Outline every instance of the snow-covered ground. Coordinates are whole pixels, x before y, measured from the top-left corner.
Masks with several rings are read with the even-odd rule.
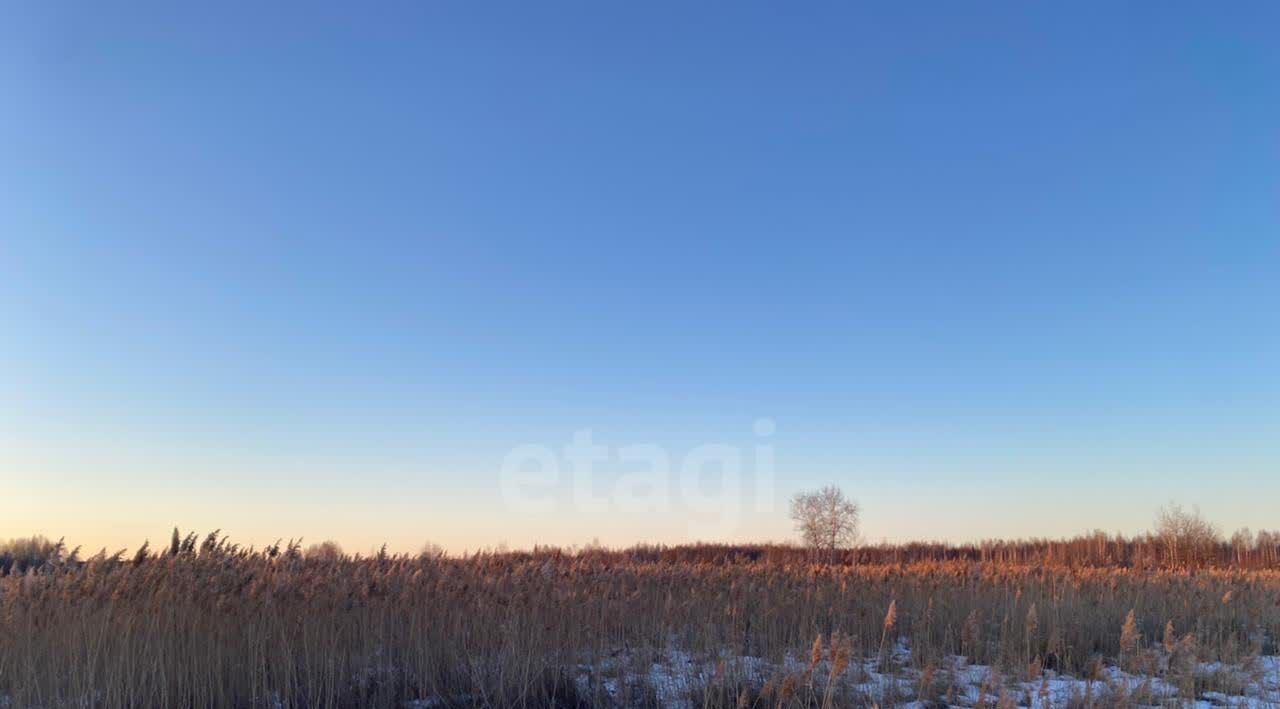
[[[924,697],[920,696],[923,671],[910,667],[910,649],[900,644],[888,657],[882,669],[877,659],[855,662],[835,679],[839,690],[833,705],[904,706],[916,709],[926,706],[974,707],[979,706],[1057,707],[1111,704],[1122,700],[1129,705],[1175,705],[1198,707],[1280,707],[1280,656],[1259,657],[1235,667],[1217,663],[1200,663],[1192,675],[1176,679],[1127,673],[1114,666],[1103,666],[1094,680],[1044,671],[1034,678],[1003,676],[989,666],[970,664],[962,657],[952,656],[930,671]],[[584,695],[598,697],[597,688],[622,705],[627,704],[625,688],[650,687],[661,706],[685,709],[701,706],[700,689],[720,682],[759,689],[772,684],[776,694],[780,679],[790,675],[801,678],[822,697],[830,671],[830,662],[825,658],[811,671],[808,658],[789,657],[779,664],[756,657],[719,657],[698,659],[683,651],[670,648],[649,664],[648,672],[618,671],[636,664],[624,654],[602,666],[578,666],[578,689]]]
[[[790,676],[791,692],[811,692],[820,702],[832,681],[831,706],[926,707],[1025,707],[1029,709],[1076,706],[1180,706],[1208,709],[1212,707],[1280,708],[1280,656],[1260,656],[1241,664],[1199,663],[1190,674],[1154,676],[1126,672],[1114,666],[1101,666],[1093,679],[1069,676],[1046,669],[1034,678],[1014,677],[954,655],[928,671],[912,668],[910,649],[901,643],[886,654],[883,666],[877,658],[853,662],[832,680],[830,658],[825,656],[814,665],[808,657],[789,656],[779,663],[753,656],[696,656],[671,646],[662,652],[617,650],[606,660],[569,668],[581,696],[623,708],[636,703],[681,709],[703,706],[702,693],[709,687],[749,688],[755,698],[764,690],[769,697],[757,706],[774,706]],[[467,697],[453,697],[451,702],[438,698],[405,702],[404,709],[425,709],[469,704]],[[0,709],[17,709],[8,698],[0,695]],[[284,707],[278,698],[265,704]]]

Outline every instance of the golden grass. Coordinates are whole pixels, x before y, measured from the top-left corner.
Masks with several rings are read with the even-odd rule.
[[[1141,670],[1163,651],[1170,676],[1192,683],[1195,663],[1213,659],[1237,663],[1267,652],[1280,633],[1280,572],[1222,569],[1167,571],[951,561],[842,566],[761,560],[726,562],[656,561],[619,554],[484,554],[466,557],[306,558],[295,551],[247,552],[216,543],[135,561],[105,558],[0,577],[0,693],[18,707],[296,707],[397,706],[408,698],[440,697],[464,706],[604,706],[606,679],[621,687],[612,700],[638,706],[655,702],[652,689],[626,682],[627,672],[647,665],[646,654],[675,646],[702,657],[754,655],[780,664],[786,657],[812,659],[807,677],[781,675],[762,687],[724,682],[724,691],[706,691],[706,706],[840,706],[850,700],[833,689],[833,676],[858,671],[857,658],[888,660],[895,643],[907,642],[923,690],[939,696],[949,691],[934,670],[956,654],[1022,680],[1044,668],[1085,676],[1105,660]],[[573,677],[584,664],[596,668],[589,686],[574,684]],[[1012,701],[994,686],[986,701],[1003,705]]]

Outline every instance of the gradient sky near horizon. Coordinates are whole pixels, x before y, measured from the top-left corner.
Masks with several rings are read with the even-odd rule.
[[[561,509],[551,517],[515,513],[496,501],[503,457],[517,445],[564,446],[583,428],[601,445],[656,444],[677,460],[702,443],[774,447],[777,506],[744,520],[726,539],[787,539],[786,495],[832,481],[862,501],[867,539],[961,539],[1143,530],[1166,499],[1194,503],[1224,527],[1280,528],[1280,51],[1277,3],[390,3],[342,4],[236,3],[30,3],[7,8],[0,45],[0,538],[41,533],[94,548],[164,541],[173,525],[257,545],[288,537],[335,538],[348,549],[480,546],[688,541],[687,515]],[[595,482],[606,490],[622,468],[609,463]],[[768,418],[777,430],[764,440],[752,426]]]

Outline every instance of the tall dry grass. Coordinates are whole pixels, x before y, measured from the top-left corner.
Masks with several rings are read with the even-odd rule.
[[[679,555],[535,552],[446,557],[303,555],[296,546],[253,552],[230,546],[215,536],[198,545],[189,537],[166,551],[33,567],[0,578],[0,693],[18,707],[384,707],[428,696],[460,706],[504,707],[654,705],[658,695],[640,681],[655,654],[673,646],[700,657],[729,658],[720,678],[707,678],[705,706],[842,706],[852,700],[836,691],[829,673],[857,671],[863,658],[893,665],[893,648],[903,642],[911,648],[910,663],[932,682],[933,670],[954,654],[1020,678],[1046,668],[1085,676],[1107,661],[1194,682],[1194,663],[1276,653],[1275,638],[1280,637],[1280,572],[1236,569],[1167,570],[947,561],[868,565],[811,565],[800,555],[709,561],[681,561]],[[779,663],[813,653],[828,662],[805,677],[779,676],[771,689],[732,683],[732,657],[751,656]],[[594,668],[587,683],[573,681],[583,666]]]

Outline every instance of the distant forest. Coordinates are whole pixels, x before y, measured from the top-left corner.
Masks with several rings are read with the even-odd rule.
[[[1064,539],[990,540],[967,544],[924,542],[866,544],[819,555],[800,545],[779,543],[745,544],[702,543],[672,546],[638,545],[617,550],[597,546],[570,548],[538,546],[526,551],[476,552],[470,556],[490,556],[521,560],[572,557],[603,563],[704,564],[764,563],[790,565],[817,561],[837,565],[891,565],[949,561],[1077,567],[1157,569],[1231,568],[1244,569],[1280,568],[1280,531],[1239,531],[1227,538],[1208,530],[1205,534],[1177,535],[1156,532],[1130,537],[1097,532]],[[0,573],[8,574],[79,565],[93,558],[128,563],[175,554],[199,555],[202,549],[217,548],[220,554],[254,554],[254,550],[226,544],[215,533],[199,545],[192,534],[179,546],[155,551],[145,546],[131,553],[124,549],[109,555],[105,550],[89,557],[59,541],[36,537],[0,542]],[[265,550],[270,556],[298,557],[343,555],[332,542],[304,549],[300,544],[276,545]],[[442,554],[435,548],[422,554]]]

